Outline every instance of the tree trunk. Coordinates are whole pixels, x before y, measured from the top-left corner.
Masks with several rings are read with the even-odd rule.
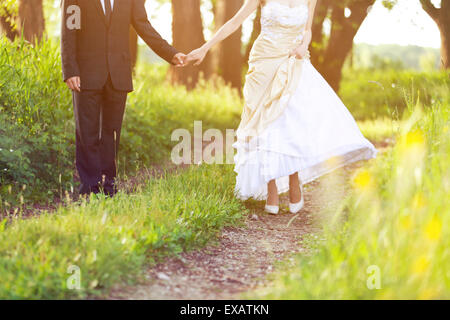
[[[24,38],[28,41],[33,43],[37,40],[41,40],[44,33],[45,27],[45,23],[42,0],[19,0],[19,12],[18,27],[21,34],[23,33]]]
[[[442,69],[446,70],[450,69],[450,25],[449,21],[450,19],[450,15],[448,12],[447,14],[446,23],[444,23],[439,27],[441,35],[441,65]]]
[[[340,86],[340,82],[342,78],[342,69],[345,61],[353,46],[353,40],[358,30],[368,13],[368,9],[376,0],[354,0],[348,7],[351,11],[351,15],[347,18],[344,13],[345,9],[344,5],[335,2],[332,6],[333,10],[332,15],[332,27],[330,37],[327,48],[324,54],[323,64],[319,64],[319,68],[329,83],[335,91],[339,91]]]
[[[182,52],[187,53],[203,45],[205,41],[203,33],[203,26],[200,8],[200,0],[172,0],[173,26],[173,42],[175,47]],[[210,63],[210,57],[207,57],[200,67],[189,66],[184,68],[171,67],[170,76],[172,83],[177,83],[184,84],[189,90],[195,87],[199,79],[201,73],[203,73],[205,77],[209,77],[211,72]]]
[[[423,8],[436,23],[440,31],[441,39],[441,65],[444,70],[450,69],[450,0],[441,0],[441,8],[436,8],[430,0],[420,0]]]
[[[315,11],[315,15],[312,28],[312,43],[310,47],[311,56],[311,60],[312,64],[319,68],[323,63],[324,56],[323,58],[324,49],[326,45],[323,32],[323,27],[325,19],[328,15],[331,6],[332,0],[318,0]]]
[[[226,83],[231,84],[231,86],[240,90],[242,86],[242,67],[243,63],[242,48],[242,28],[239,28],[235,33],[221,43],[218,50],[218,60],[219,74],[222,76]],[[243,3],[243,0],[219,0],[217,4],[216,26],[221,26],[234,16],[241,7]]]

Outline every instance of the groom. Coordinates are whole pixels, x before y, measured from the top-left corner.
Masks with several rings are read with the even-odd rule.
[[[116,171],[116,160],[127,94],[133,90],[129,38],[129,30],[132,25],[137,33],[157,54],[170,63],[182,67],[186,56],[172,47],[157,33],[148,20],[144,4],[145,0],[62,0],[62,30],[61,41],[63,78],[73,93],[74,112],[76,124],[76,165],[81,181],[80,195],[103,192],[111,196],[118,192],[115,185]]]

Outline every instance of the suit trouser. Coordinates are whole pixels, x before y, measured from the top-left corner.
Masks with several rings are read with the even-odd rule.
[[[127,96],[127,92],[115,90],[112,84],[110,77],[108,77],[108,81],[101,90],[83,90],[80,92],[74,92],[73,96],[74,112],[76,124],[76,166],[82,183],[80,191],[83,194],[93,192],[97,192],[102,183],[104,175],[106,183],[112,184],[117,175],[116,160],[119,143],[122,124]]]

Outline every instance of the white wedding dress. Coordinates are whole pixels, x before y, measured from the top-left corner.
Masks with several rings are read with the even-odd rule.
[[[249,141],[238,129],[238,140],[233,146],[238,150],[235,157],[236,185],[236,196],[243,200],[251,198],[258,200],[265,200],[267,196],[267,183],[275,179],[280,194],[288,191],[289,175],[298,172],[302,184],[306,184],[331,171],[354,162],[374,158],[378,151],[361,133],[353,117],[330,86],[311,64],[310,59],[306,58],[295,62],[300,64],[301,69],[286,77],[285,86],[297,75],[298,80],[293,91],[280,94],[276,107],[283,111],[268,122],[267,126]],[[244,98],[251,104],[251,97],[255,95],[255,91],[275,91],[274,86],[279,84],[282,77],[290,72],[293,67],[292,62],[287,56],[289,47],[300,41],[309,15],[307,4],[292,8],[274,1],[267,3],[262,10],[262,31],[253,48],[249,63],[251,69],[247,77],[248,83],[244,89]],[[281,47],[286,52],[275,72],[264,76],[268,81],[262,85],[260,79],[252,79],[271,59],[270,54]],[[255,114],[257,108],[267,108],[268,105],[249,108],[247,114]],[[251,117],[243,115],[247,123],[252,121]],[[265,50],[261,58],[261,48]],[[259,114],[257,119],[264,119]]]

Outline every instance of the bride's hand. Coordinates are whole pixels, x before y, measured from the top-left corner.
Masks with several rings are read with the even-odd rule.
[[[302,59],[306,57],[308,54],[308,47],[303,44],[301,44],[301,45],[294,49],[290,52],[290,56],[294,56],[298,59]]]
[[[194,62],[194,66],[196,66],[200,65],[203,61],[208,51],[203,48],[199,48],[195,50],[188,54],[186,59],[186,63],[189,64],[192,62]]]

